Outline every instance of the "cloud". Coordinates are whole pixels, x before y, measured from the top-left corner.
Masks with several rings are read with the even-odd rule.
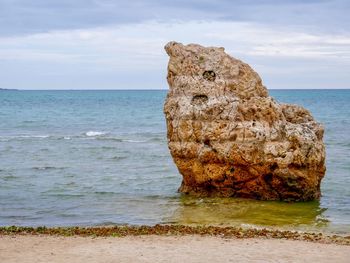
[[[350,4],[349,0],[310,0],[306,1],[300,0],[262,0],[258,1],[248,0],[237,0],[233,1],[225,0],[174,0],[170,1],[152,0],[139,0],[127,1],[105,0],[35,0],[31,1],[23,0],[0,0],[0,35],[14,35],[29,34],[59,30],[67,30],[100,27],[111,25],[119,25],[143,23],[147,21],[155,21],[168,23],[185,22],[196,20],[207,21],[220,21],[251,22],[266,25],[278,25],[288,27],[304,27],[314,31],[341,32],[349,31],[350,18],[349,14]]]
[[[146,23],[114,25],[85,29],[59,30],[22,36],[8,36],[0,38],[0,70],[4,76],[0,80],[0,87],[9,88],[39,88],[43,89],[60,88],[96,89],[101,88],[166,88],[165,75],[167,59],[163,46],[169,41],[174,40],[185,43],[199,43],[209,46],[224,46],[230,54],[251,64],[262,76],[266,85],[271,88],[310,88],[349,87],[350,81],[348,75],[350,68],[350,33],[316,33],[303,30],[287,30],[282,26],[271,26],[250,22],[220,21],[186,21],[175,23],[168,23],[156,21],[150,21]]]

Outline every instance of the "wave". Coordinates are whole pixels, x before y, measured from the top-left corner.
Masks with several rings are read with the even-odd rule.
[[[92,137],[96,137],[101,136],[107,134],[106,132],[93,131],[89,131],[79,135],[71,135],[73,134],[68,135],[50,134],[52,135],[47,134],[43,135],[8,135],[0,136],[0,141],[6,141],[18,139],[47,139],[66,140],[70,140],[74,138]]]
[[[14,136],[11,135],[7,136],[0,136],[0,139],[5,139],[5,140],[20,138],[48,138],[51,136],[49,135],[12,135]]]
[[[48,196],[56,197],[69,198],[81,197],[85,197],[85,194],[78,194],[80,193],[75,194],[61,193],[50,193],[50,191],[46,191],[45,194]]]
[[[0,178],[4,179],[6,181],[20,178],[17,176],[11,175],[7,175],[5,176],[1,176]]]
[[[101,136],[106,134],[105,132],[93,131],[89,131],[84,134],[89,137]]]
[[[143,143],[148,141],[146,140],[142,140],[128,139],[117,137],[97,137],[95,138],[99,140],[114,141],[119,142],[136,143]]]
[[[100,140],[110,141],[123,142],[123,139],[122,139],[118,137],[95,137],[95,139]]]
[[[145,140],[135,140],[129,139],[125,139],[121,141],[124,141],[122,142],[136,143],[143,143],[147,141]]]
[[[94,194],[101,195],[113,195],[120,194],[118,192],[106,191],[95,191]]]
[[[45,166],[41,167],[32,167],[33,170],[62,170],[66,168],[64,167],[58,167],[48,166]]]
[[[167,140],[166,136],[162,137],[155,137],[148,140],[151,142],[167,142]]]
[[[129,157],[125,156],[115,156],[110,159],[115,160],[121,160],[126,159]]]
[[[18,137],[22,138],[48,138],[51,136],[49,135],[25,135],[21,136]]]
[[[39,139],[62,140],[86,139],[95,140],[102,140],[119,142],[130,143],[144,143],[153,142],[162,143],[166,142],[166,137],[161,137],[156,134],[143,134],[146,136],[139,138],[132,136],[135,134],[131,134],[130,138],[125,138],[124,135],[121,136],[109,134],[108,132],[90,130],[90,131],[85,132],[78,134],[53,134],[31,135],[16,135],[0,136],[0,142],[7,142],[13,140],[20,139],[18,140],[25,139]]]

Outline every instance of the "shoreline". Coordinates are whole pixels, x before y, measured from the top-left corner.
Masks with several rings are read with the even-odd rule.
[[[325,244],[333,244],[350,246],[350,234],[346,236],[336,235],[330,235],[322,233],[293,231],[287,230],[255,229],[247,229],[235,227],[201,226],[173,225],[157,225],[151,226],[131,226],[127,225],[121,226],[72,227],[28,227],[12,226],[0,227],[0,238],[6,236],[21,236],[25,235],[32,236],[59,236],[68,237],[72,236],[87,237],[117,237],[140,236],[149,236],[153,235],[160,236],[198,236],[217,237],[233,239],[277,239],[303,241]]]

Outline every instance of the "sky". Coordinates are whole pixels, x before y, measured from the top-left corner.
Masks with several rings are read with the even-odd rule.
[[[164,45],[172,40],[186,44],[197,43],[206,46],[222,46],[231,55],[249,64],[258,72],[268,89],[325,89],[350,88],[350,0],[231,0],[173,0],[169,1],[151,0],[131,0],[127,1],[103,0],[0,0],[0,88],[19,89],[167,89],[166,72],[168,58],[164,50]]]

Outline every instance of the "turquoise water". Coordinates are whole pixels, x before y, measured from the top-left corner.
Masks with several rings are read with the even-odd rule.
[[[0,225],[55,226],[83,225],[137,224],[176,223],[276,227],[344,233],[350,233],[350,90],[273,90],[269,93],[280,101],[300,104],[308,108],[326,127],[325,138],[327,153],[327,173],[322,185],[323,196],[319,202],[296,203],[268,202],[238,199],[190,198],[177,193],[181,180],[167,148],[165,122],[162,110],[166,91],[0,91]]]

